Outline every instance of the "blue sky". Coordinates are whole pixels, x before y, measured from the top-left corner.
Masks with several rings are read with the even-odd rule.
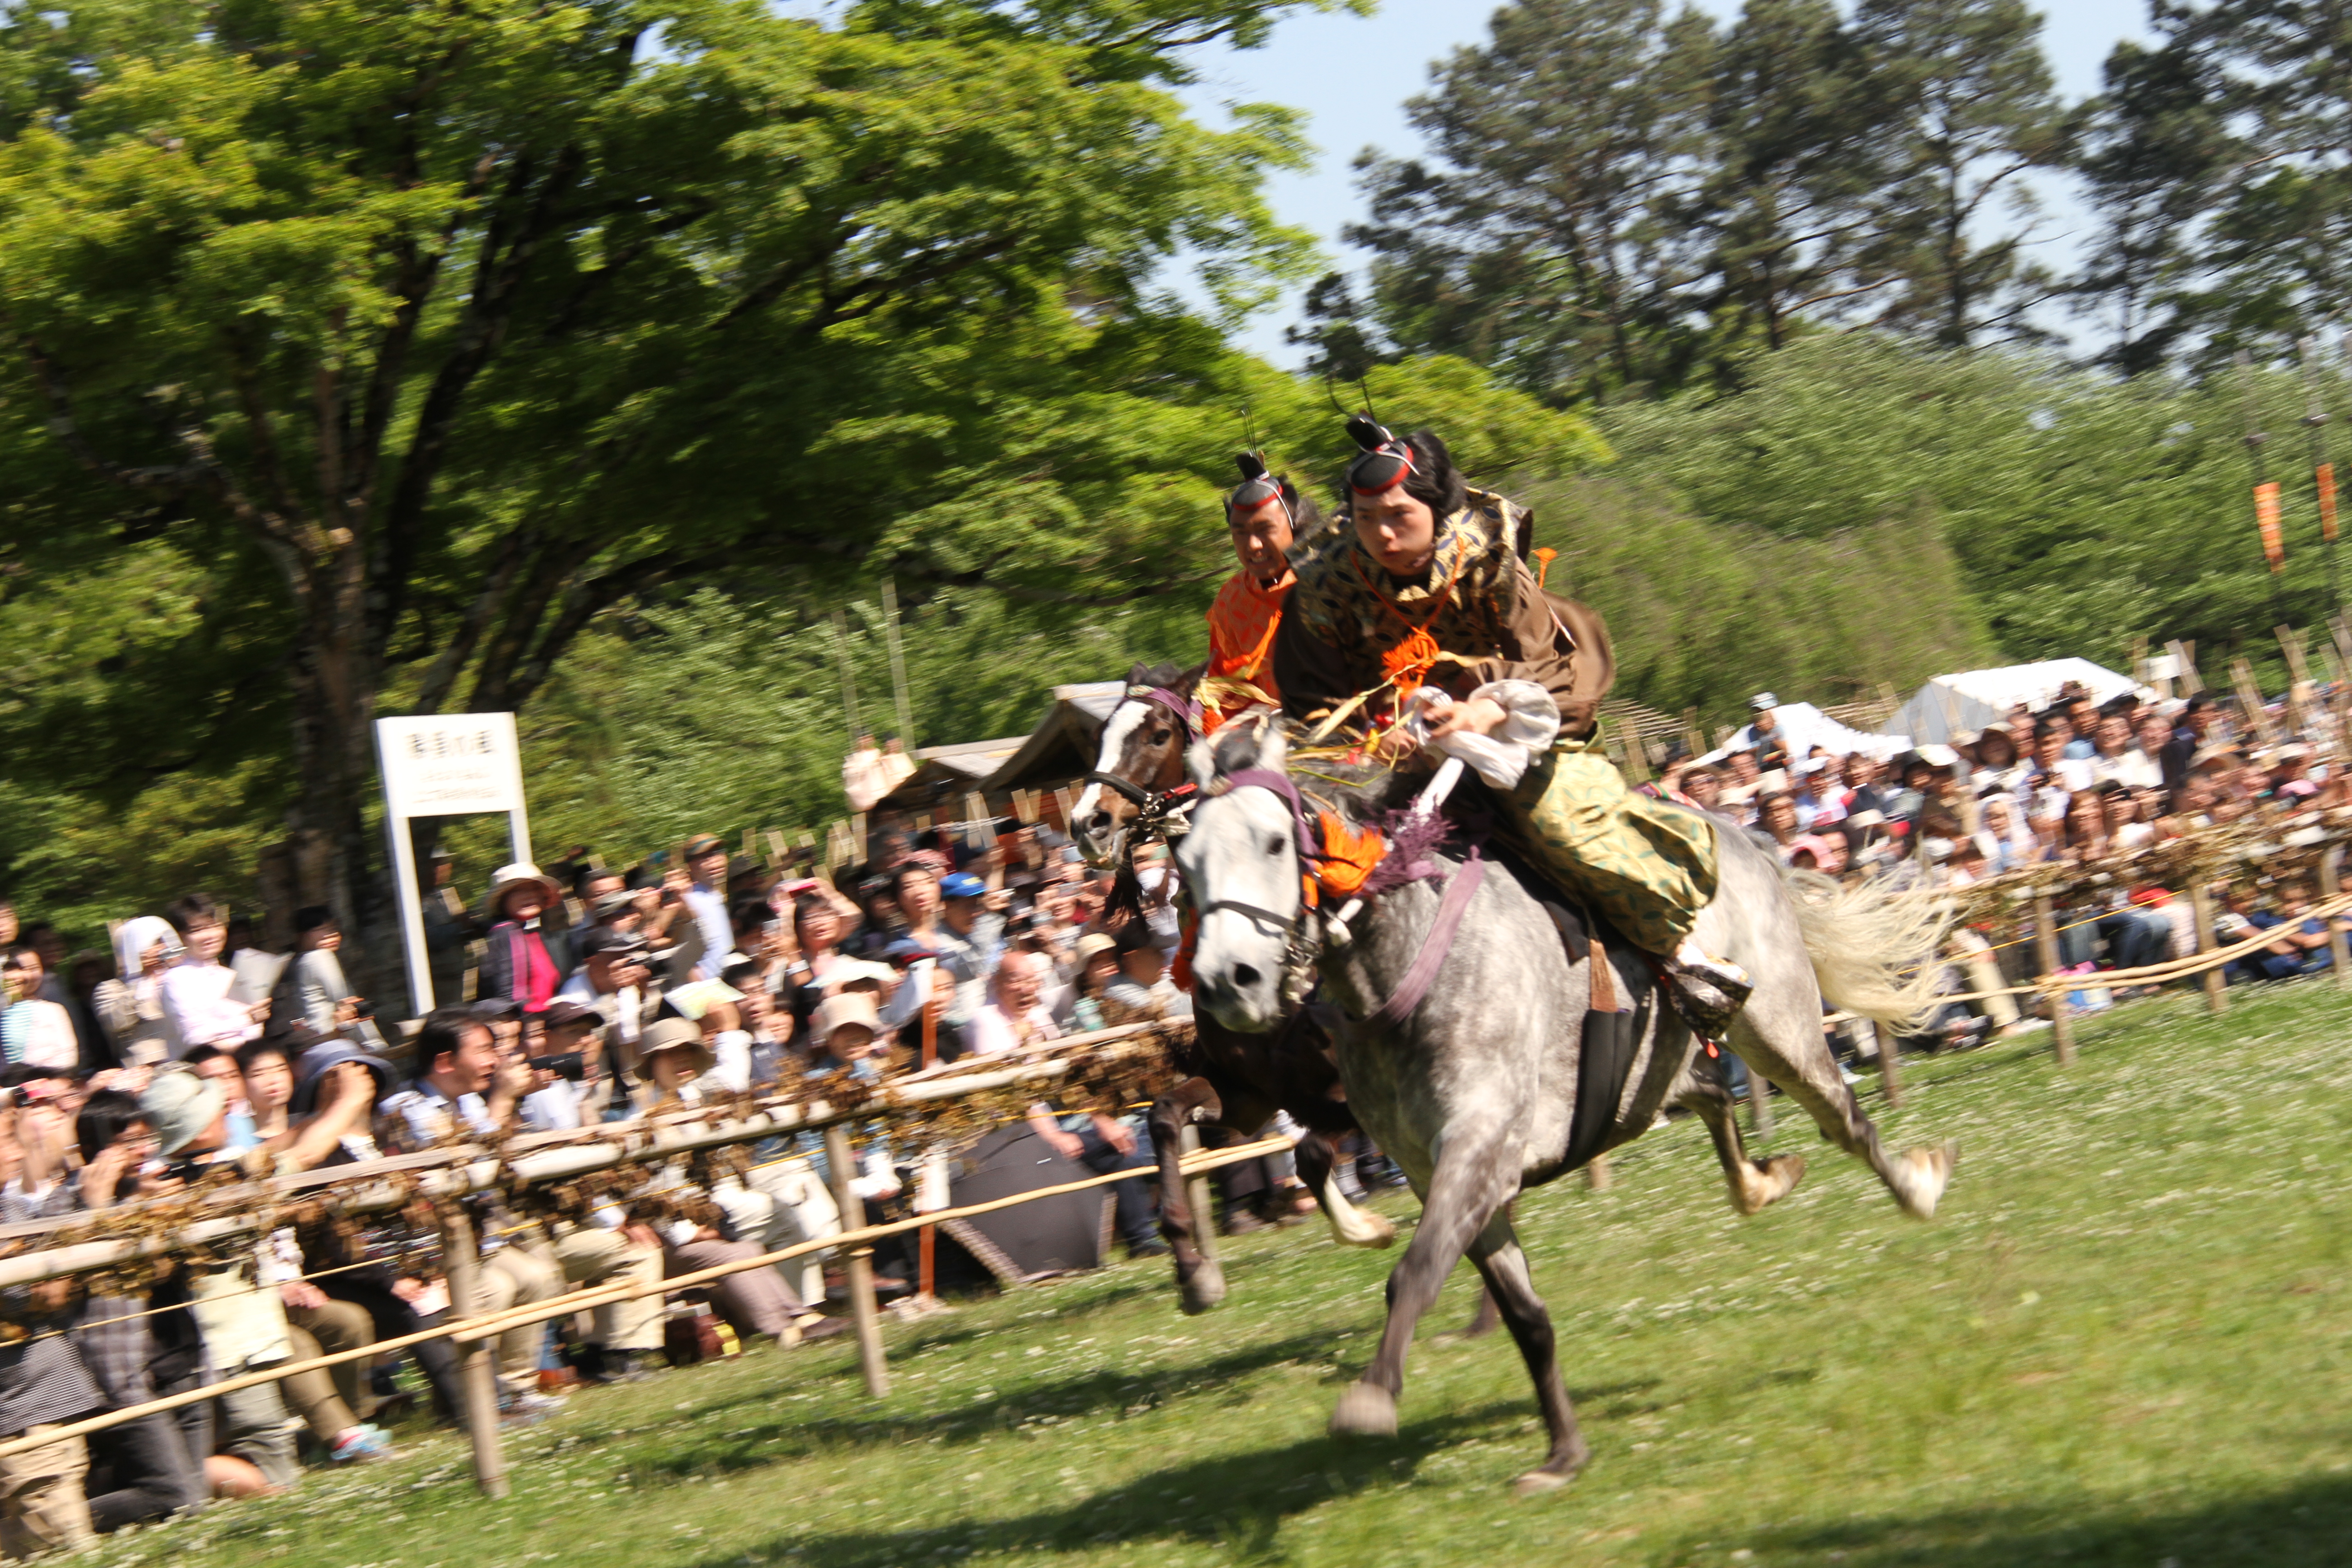
[[[1375,16],[1306,15],[1283,22],[1267,48],[1253,51],[1202,50],[1196,60],[1204,79],[1188,94],[1196,110],[1213,123],[1222,103],[1272,101],[1302,108],[1311,115],[1308,134],[1319,150],[1310,173],[1279,175],[1269,184],[1278,216],[1317,234],[1334,261],[1353,270],[1357,261],[1339,242],[1339,231],[1361,211],[1349,164],[1367,144],[1393,154],[1418,150],[1418,142],[1404,118],[1402,103],[1427,87],[1430,65],[1459,46],[1483,40],[1494,6],[1452,0],[1383,0]],[[2043,43],[2061,91],[2070,102],[2096,91],[2101,64],[2118,38],[2147,37],[2146,0],[2067,0],[2045,12]],[[2067,264],[2085,219],[2064,181],[2047,177],[2039,183],[2045,204],[2043,256],[2054,267]],[[1295,294],[1252,321],[1243,336],[1247,347],[1282,365],[1295,365],[1300,354],[1283,342],[1284,330],[1298,318]],[[1733,0],[1700,0],[1701,8],[1727,18],[1738,9]]]

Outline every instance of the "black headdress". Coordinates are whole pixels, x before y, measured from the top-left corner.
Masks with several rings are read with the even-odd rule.
[[[1229,493],[1225,502],[1228,520],[1253,510],[1269,500],[1276,500],[1282,508],[1286,522],[1295,529],[1296,520],[1283,493],[1280,482],[1270,475],[1261,455],[1245,451],[1236,455],[1235,461],[1244,481]]]
[[[1350,491],[1374,496],[1393,489],[1417,470],[1410,445],[1369,416],[1360,414],[1349,419],[1346,429],[1361,451],[1347,471],[1346,483]]]

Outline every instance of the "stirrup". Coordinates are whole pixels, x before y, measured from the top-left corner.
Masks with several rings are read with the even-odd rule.
[[[1728,962],[1711,958],[1693,963],[1669,957],[1659,964],[1666,983],[1662,988],[1670,1003],[1697,1036],[1708,1041],[1721,1042],[1727,1037],[1728,1028],[1754,990],[1754,983],[1743,968]]]

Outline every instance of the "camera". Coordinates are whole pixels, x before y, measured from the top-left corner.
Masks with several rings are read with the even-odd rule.
[[[534,1068],[574,1083],[582,1081],[585,1076],[584,1052],[566,1052],[551,1054],[530,1058],[530,1065]]]

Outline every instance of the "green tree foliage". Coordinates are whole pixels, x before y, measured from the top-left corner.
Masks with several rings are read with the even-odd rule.
[[[1692,350],[1674,242],[1661,209],[1702,133],[1705,82],[1713,30],[1693,12],[1667,20],[1658,0],[1531,0],[1496,12],[1491,43],[1460,49],[1433,71],[1433,91],[1408,103],[1408,118],[1431,143],[1433,160],[1360,160],[1372,218],[1348,237],[1376,253],[1371,282],[1379,318],[1390,339],[1411,349],[1458,353],[1497,366],[1519,384],[1559,401],[1595,397],[1611,388],[1675,384],[1686,374]]]
[[[1915,571],[1890,562],[1880,590],[1847,598],[1845,616],[1928,622],[1940,614],[1937,556],[1948,552],[1968,605],[1963,620],[1984,626],[2001,656],[2021,659],[2079,654],[2120,668],[2136,638],[2196,640],[2205,657],[2240,648],[2278,684],[2273,585],[2255,531],[2237,388],[2116,380],[2038,354],[1927,352],[1882,336],[1811,339],[1746,366],[1747,389],[1734,396],[1686,395],[1660,404],[1612,410],[1601,425],[1627,472],[1653,478],[1698,519],[1785,539],[1827,542],[1885,525],[1908,531],[1921,549]],[[2321,546],[2310,473],[2273,460],[2273,477],[2284,482],[2288,562],[2278,600],[2292,625],[2319,626],[2336,605],[2329,552]],[[2260,378],[2258,422],[2275,434],[2291,429],[2303,409],[2301,384],[2284,372]],[[2352,386],[2331,375],[2324,397],[2339,415],[2352,406]],[[1769,598],[1743,609],[1772,619]]]
[[[1848,22],[1828,0],[1750,0],[1727,27],[1689,8],[1669,17],[1659,0],[1522,0],[1496,13],[1489,44],[1455,52],[1409,110],[1430,144],[1429,158],[1360,160],[1372,219],[1349,237],[1371,250],[1370,313],[1392,347],[1465,354],[1554,401],[1622,401],[1727,375],[1752,342],[1776,348],[1815,323],[1872,321],[1954,347],[2032,334],[2023,315],[2053,285],[2022,258],[2035,208],[2029,174],[2063,161],[2065,126],[2037,42],[2041,19],[2019,0],[1868,0]],[[1334,310],[1327,337],[1356,326]]]
[[[1916,331],[1948,348],[2032,334],[2021,313],[2052,291],[2053,280],[2021,257],[2038,205],[2027,173],[2061,163],[2064,152],[2063,119],[2038,41],[2042,19],[2021,0],[1863,0],[1853,26],[1864,67],[1857,84],[1873,121],[1866,135],[1889,142],[1885,179],[1871,195],[1876,235],[1861,265],[1894,281],[1873,312],[1878,322]]]
[[[2292,356],[2296,341],[2336,323],[2352,285],[2345,258],[2352,230],[2352,21],[2339,6],[2305,0],[2219,0],[2208,5],[2159,3],[2151,9],[2155,45],[2121,44],[2108,62],[2106,89],[2086,115],[2090,151],[2084,166],[2103,225],[2102,243],[2080,287],[2124,329],[2113,362],[2128,373],[2177,362],[2201,372],[2225,365],[2240,347],[2275,362]]]
[[[1101,489],[1149,498],[1175,467],[1164,448],[1129,442],[1076,473],[1056,468],[1064,407],[1095,394],[1161,400],[1200,391],[1223,353],[1213,331],[1153,300],[1158,269],[1182,248],[1228,314],[1300,266],[1304,242],[1268,216],[1257,182],[1303,152],[1287,111],[1243,107],[1223,132],[1186,119],[1173,95],[1190,45],[1260,39],[1282,8],[1233,0],[1067,0],[1043,7],[876,0],[821,26],[751,0],[347,5],[339,0],[237,0],[220,6],[110,5],[0,14],[0,282],[8,337],[0,447],[26,570],[64,574],[131,538],[160,537],[206,566],[191,637],[206,658],[246,664],[208,685],[241,700],[180,707],[164,754],[219,747],[275,682],[288,696],[295,825],[333,847],[335,902],[370,914],[370,721],[388,691],[420,709],[525,703],[600,611],[751,557],[820,569],[903,553],[910,569],[1090,587],[1074,558],[1147,559],[1148,499],[1100,521],[1112,551],[1068,544]]]

